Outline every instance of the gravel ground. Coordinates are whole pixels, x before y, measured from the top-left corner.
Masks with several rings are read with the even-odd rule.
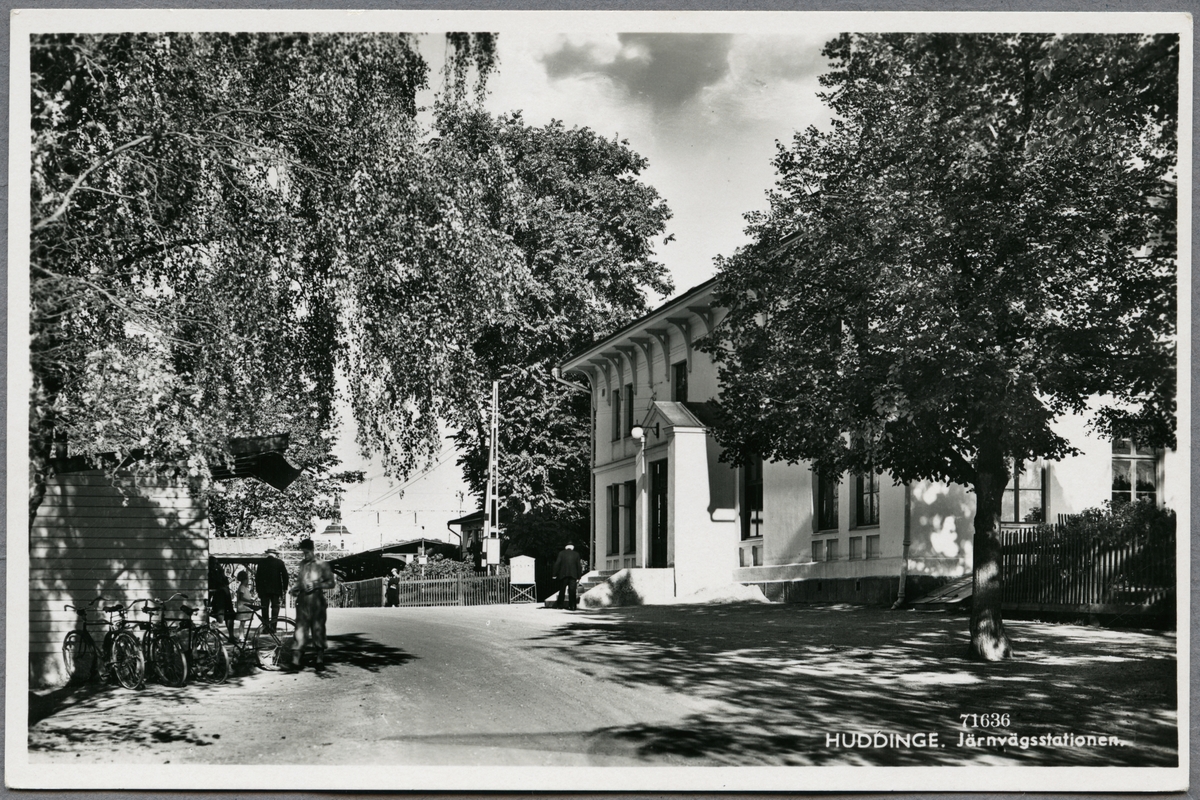
[[[150,687],[138,693],[102,686],[30,694],[29,761],[83,764],[164,763],[259,764],[804,765],[928,765],[951,764],[1164,766],[1177,764],[1175,634],[1009,621],[1016,657],[998,665],[966,661],[966,620],[963,616],[845,607],[811,607],[748,603],[624,608],[572,613],[531,606],[421,609],[359,609],[330,611],[330,667],[323,673],[245,673],[226,686]],[[991,721],[1006,723],[1001,742]]]

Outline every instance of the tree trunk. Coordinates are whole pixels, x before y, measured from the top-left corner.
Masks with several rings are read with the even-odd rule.
[[[997,661],[1006,659],[1012,655],[1011,643],[1005,632],[1001,615],[1002,586],[1001,575],[1001,549],[1000,527],[1002,495],[1009,478],[1009,470],[1006,461],[1000,456],[997,448],[988,454],[981,450],[977,464],[975,488],[977,503],[974,525],[973,550],[973,586],[969,657],[976,660]]]

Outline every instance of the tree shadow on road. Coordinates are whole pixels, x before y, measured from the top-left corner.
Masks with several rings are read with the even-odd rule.
[[[325,654],[325,669],[317,673],[322,678],[335,678],[343,665],[376,673],[387,667],[403,665],[417,657],[401,649],[377,641],[360,632],[327,636],[327,648]],[[306,664],[311,662],[311,656],[306,654]]]
[[[29,692],[28,745],[30,751],[52,752],[69,751],[76,744],[95,745],[98,741],[124,745],[152,745],[173,742],[184,742],[198,746],[213,744],[190,725],[179,721],[171,709],[203,702],[206,695],[242,685],[250,676],[233,677],[222,685],[191,684],[181,689],[150,683],[138,691],[97,683],[60,687],[47,692]]]
[[[793,765],[850,764],[919,765],[978,763],[1042,765],[1166,766],[1178,764],[1175,635],[1022,622],[1007,623],[1017,652],[1011,661],[990,665],[967,660],[967,620],[950,616],[856,608],[738,605],[714,607],[627,608],[593,613],[537,641],[556,658],[607,681],[672,690],[712,702],[714,710],[691,714],[681,723],[644,723],[594,732],[635,747],[645,759],[733,765],[789,764]],[[845,747],[838,734],[938,734],[938,746]],[[1119,746],[1038,743],[1038,736],[1067,734],[1119,737]],[[960,714],[1009,714],[1008,729],[964,729]],[[1005,742],[959,747],[960,733],[1005,735]]]

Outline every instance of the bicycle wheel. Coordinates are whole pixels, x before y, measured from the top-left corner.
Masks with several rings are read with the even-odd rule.
[[[68,684],[75,685],[85,682],[92,678],[96,671],[97,662],[95,645],[90,636],[74,629],[68,633],[64,639],[62,651],[65,672]]]
[[[111,671],[116,677],[120,685],[128,689],[136,689],[144,685],[145,675],[145,663],[140,644],[136,638],[127,632],[122,631],[114,635],[111,643],[110,664]]]
[[[265,670],[275,670],[286,665],[290,657],[294,641],[295,625],[293,621],[281,616],[277,621],[274,632],[265,632],[259,630],[256,641],[256,657],[258,666]]]
[[[208,683],[225,683],[231,671],[230,658],[221,641],[219,634],[209,629],[202,629],[194,632],[191,656],[191,673],[197,680]]]
[[[159,631],[152,634],[150,652],[155,672],[160,682],[165,685],[178,688],[184,686],[187,680],[188,673],[187,656],[183,649],[168,632]]]

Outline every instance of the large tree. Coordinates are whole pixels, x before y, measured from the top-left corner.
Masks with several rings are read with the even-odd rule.
[[[726,421],[720,436],[736,459],[748,453],[794,462],[803,459],[828,472],[887,470],[897,481],[939,480],[968,486],[976,496],[971,654],[992,661],[1012,652],[1001,621],[999,575],[1001,496],[1014,468],[1035,458],[1058,459],[1078,451],[1052,427],[1063,413],[1089,413],[1097,431],[1160,446],[1173,445],[1175,432],[1177,36],[1103,35],[844,35],[825,46],[832,68],[821,79],[832,125],[800,133],[775,159],[779,177],[767,212],[748,216],[753,243],[720,264],[718,298],[732,313],[706,345],[720,363]]]
[[[501,314],[517,251],[486,220],[469,164],[445,162],[417,120],[416,92],[426,84],[427,67],[407,35],[127,34],[39,36],[31,44],[32,91],[30,513],[35,515],[59,443],[82,455],[143,449],[147,465],[184,464],[199,477],[230,436],[272,433],[295,427],[330,428],[336,371],[355,335],[371,334],[372,305],[383,293],[400,308],[432,295],[474,297],[475,308],[454,304],[441,316],[447,330],[430,329],[422,356],[437,362],[470,344],[455,319]],[[465,98],[466,74],[473,63],[485,74],[491,62],[491,37],[453,34],[446,93]],[[437,445],[427,426],[408,430],[402,446],[417,454]],[[412,409],[412,397],[379,397],[359,386],[351,400]]]
[[[389,396],[421,397],[412,418],[402,418],[384,404],[366,403],[355,406],[366,449],[400,454],[389,442],[409,427],[443,419],[455,432],[468,485],[480,496],[485,492],[491,381],[500,384],[499,492],[510,513],[507,532],[520,552],[550,556],[568,539],[586,541],[589,506],[591,409],[589,395],[555,381],[551,370],[567,356],[646,310],[645,290],[671,291],[665,268],[654,258],[654,244],[671,214],[654,189],[638,179],[647,162],[624,142],[603,138],[587,128],[568,128],[558,122],[538,127],[527,125],[519,114],[493,116],[481,110],[443,104],[437,110],[437,148],[442,163],[461,164],[477,184],[491,231],[518,257],[504,284],[464,286],[460,292],[397,305],[401,298],[385,297],[372,317],[372,336],[360,336],[352,352],[364,367],[351,371],[354,378]],[[451,324],[471,340],[450,359],[437,359],[430,350]],[[491,313],[490,293],[504,293],[503,313]],[[382,374],[364,368],[368,364],[390,365]],[[466,328],[460,318],[465,314],[472,318]]]
[[[485,79],[496,63],[493,36],[454,33],[431,125],[420,118],[415,100],[428,71],[409,36],[184,34],[45,37],[33,42],[33,146],[31,516],[36,513],[57,441],[84,455],[144,449],[147,467],[185,463],[199,479],[230,437],[293,431],[296,463],[309,471],[289,496],[271,499],[242,484],[213,499],[219,529],[237,534],[267,524],[289,527],[329,506],[335,473],[327,448],[338,377],[344,377],[361,444],[398,477],[425,465],[441,446],[440,424],[457,430],[470,484],[482,493],[483,423],[492,379],[503,384],[502,491],[529,524],[512,528],[580,535],[587,515],[588,398],[553,381],[549,369],[566,355],[645,309],[644,290],[670,291],[651,244],[670,214],[653,189],[637,179],[646,162],[622,143],[556,124],[534,129],[516,116],[494,117],[480,110]]]

